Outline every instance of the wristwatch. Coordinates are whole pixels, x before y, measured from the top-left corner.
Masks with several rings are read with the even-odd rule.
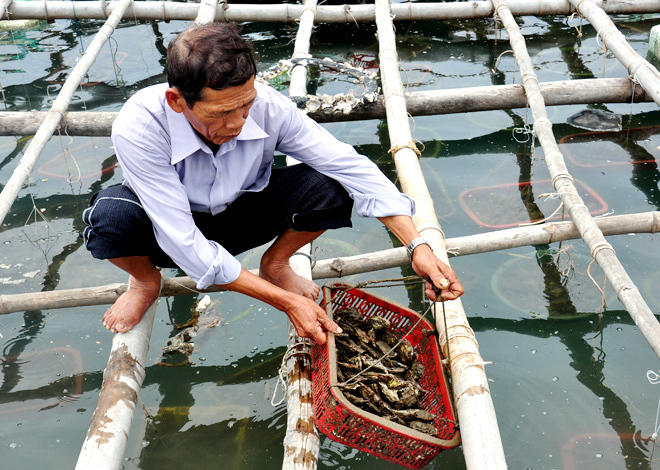
[[[412,262],[413,253],[416,247],[422,244],[426,244],[427,245],[432,249],[428,241],[421,237],[418,237],[413,239],[407,247],[407,254],[410,261]]]

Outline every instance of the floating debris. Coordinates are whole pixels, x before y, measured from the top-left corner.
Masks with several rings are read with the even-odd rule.
[[[337,355],[337,377],[342,392],[348,401],[363,410],[399,424],[435,437],[439,434],[433,423],[437,418],[434,414],[420,408],[421,399],[426,392],[417,381],[424,373],[424,366],[417,360],[417,354],[410,342],[404,338],[400,339],[390,331],[390,321],[380,316],[373,316],[365,321],[356,307],[339,309],[335,314],[335,320],[343,330],[342,334],[335,335],[335,340]]]
[[[200,299],[192,310],[192,317],[188,322],[182,325],[175,325],[175,327],[182,330],[173,337],[169,339],[166,344],[162,349],[163,353],[162,358],[157,365],[164,366],[184,366],[190,362],[190,356],[195,348],[193,340],[207,330],[213,328],[221,323],[221,319],[213,308],[214,304],[208,295]],[[184,362],[172,363],[166,362],[166,357],[176,356],[175,355],[183,354],[185,358]]]
[[[618,132],[622,130],[622,117],[620,114],[594,109],[585,109],[568,118],[567,122],[572,126],[588,130],[597,131],[601,131]]]

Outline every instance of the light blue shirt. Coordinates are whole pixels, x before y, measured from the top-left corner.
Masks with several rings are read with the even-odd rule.
[[[203,289],[212,284],[226,284],[237,280],[241,270],[240,262],[216,242],[208,240],[194,224],[191,211],[219,213],[244,192],[262,190],[268,183],[276,150],[291,156],[341,183],[354,201],[357,213],[363,217],[379,217],[393,215],[413,215],[414,202],[397,189],[368,158],[357,153],[352,146],[341,142],[303,113],[286,97],[266,85],[256,82],[257,96],[239,136],[221,145],[216,154],[204,143],[183,115],[172,110],[165,100],[166,83],[142,89],[126,102],[113,125],[112,141],[123,172],[124,183],[136,193],[153,224],[156,238],[163,251]]]

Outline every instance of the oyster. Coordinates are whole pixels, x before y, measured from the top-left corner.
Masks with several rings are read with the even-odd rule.
[[[390,321],[385,318],[381,316],[371,316],[367,321],[368,325],[374,330],[376,334],[382,334],[386,332],[390,327]]]
[[[433,424],[438,420],[434,414],[426,410],[420,409],[420,402],[427,393],[417,381],[424,375],[424,366],[418,361],[415,349],[408,339],[398,337],[393,329],[391,321],[381,315],[374,315],[367,318],[355,307],[347,307],[336,310],[333,318],[343,330],[343,334],[335,335],[335,342],[337,354],[337,376],[342,393],[353,405],[388,420],[434,436],[439,434]]]

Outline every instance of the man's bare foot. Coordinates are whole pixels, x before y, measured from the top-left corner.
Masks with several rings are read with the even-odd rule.
[[[103,318],[103,323],[104,327],[114,333],[121,332],[127,332],[140,322],[149,307],[158,297],[160,289],[160,284],[141,283],[131,276],[129,283],[129,289],[121,295],[105,314]]]
[[[266,261],[262,258],[259,274],[260,277],[283,289],[306,297],[315,301],[317,300],[320,292],[319,286],[309,279],[295,273],[288,262],[270,261]]]

